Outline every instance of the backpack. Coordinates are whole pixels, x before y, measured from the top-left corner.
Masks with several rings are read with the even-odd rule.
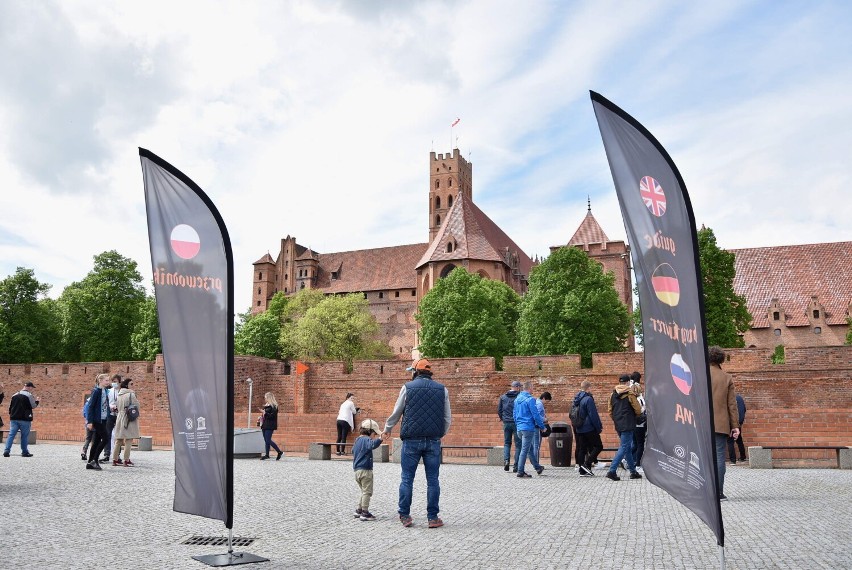
[[[571,408],[569,412],[569,418],[573,427],[577,429],[582,427],[586,420],[586,415],[583,414],[581,406],[582,403],[585,398],[585,396],[577,402],[573,402]]]
[[[89,404],[91,399],[90,397],[87,397],[85,402],[82,408],[82,417],[87,418],[89,408]]]

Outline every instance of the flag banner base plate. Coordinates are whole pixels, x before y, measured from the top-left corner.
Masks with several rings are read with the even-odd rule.
[[[195,556],[191,557],[209,566],[217,567],[265,562],[270,560],[250,553],[240,552],[232,552],[230,553]]]

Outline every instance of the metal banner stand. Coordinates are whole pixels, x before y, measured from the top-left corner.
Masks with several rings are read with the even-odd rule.
[[[192,558],[201,562],[209,566],[218,567],[246,564],[269,561],[270,560],[250,553],[233,551],[233,531],[229,527],[228,542],[228,552],[225,554],[219,554],[192,556]]]

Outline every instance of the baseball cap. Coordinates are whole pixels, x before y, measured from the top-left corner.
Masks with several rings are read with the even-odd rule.
[[[412,365],[407,368],[406,367],[406,371],[431,371],[431,366],[428,360],[421,358],[412,363]]]
[[[31,388],[35,388],[35,385],[31,382],[26,382],[25,387]]]
[[[367,419],[362,421],[360,425],[361,428],[371,430],[377,433],[381,433],[382,430],[377,422],[371,419]]]
[[[522,387],[522,383],[516,380],[511,383],[511,387],[515,388],[519,388]]]

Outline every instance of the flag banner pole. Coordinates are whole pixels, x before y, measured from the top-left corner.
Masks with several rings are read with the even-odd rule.
[[[233,470],[234,362],[233,333],[234,306],[233,259],[230,238],[221,215],[202,189],[178,169],[148,150],[139,148],[143,176],[150,251],[169,402],[175,461],[174,511],[220,520],[231,531],[233,523]]]
[[[691,203],[683,179],[668,153],[650,132],[631,116],[599,94],[591,91],[591,98],[607,156],[628,237],[638,290],[643,332],[646,382],[647,440],[642,466],[649,482],[663,489],[697,515],[715,533],[719,546],[724,546],[724,532],[718,491],[710,377],[707,357],[706,328],[696,229]]]

